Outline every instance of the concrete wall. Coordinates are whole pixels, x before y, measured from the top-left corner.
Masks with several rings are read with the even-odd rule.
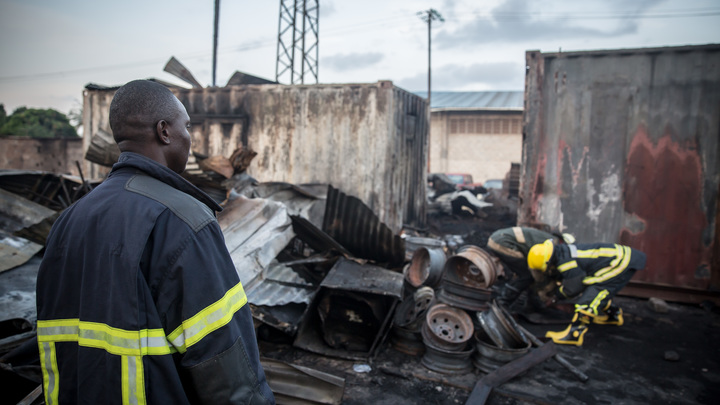
[[[546,54],[528,51],[525,105],[525,138],[521,182],[519,220],[541,222],[575,233],[579,241],[619,242],[645,251],[648,255],[647,269],[636,274],[635,281],[657,285],[707,290],[720,287],[720,255],[718,239],[718,191],[720,177],[720,45],[708,46]]]
[[[258,153],[247,172],[262,182],[279,181],[293,183],[329,183],[347,194],[361,199],[395,232],[399,232],[404,223],[419,225],[425,221],[425,183],[428,130],[426,117],[427,105],[425,100],[394,86],[391,82],[384,81],[372,84],[286,85],[248,85],[198,89],[172,89],[190,113],[192,123],[193,151],[208,155],[229,155],[240,145],[247,145]],[[85,90],[87,135],[100,128],[110,131],[107,121],[107,112],[114,90]]]
[[[513,111],[503,112],[478,110],[472,111],[444,111],[432,111],[430,142],[430,172],[453,172],[470,173],[475,181],[480,183],[490,179],[503,179],[510,169],[512,163],[520,163],[522,155],[522,111]]]
[[[0,168],[5,169],[34,170],[51,172],[57,174],[79,175],[76,162],[83,163],[84,157],[81,138],[36,138],[14,137],[1,137],[0,142]]]

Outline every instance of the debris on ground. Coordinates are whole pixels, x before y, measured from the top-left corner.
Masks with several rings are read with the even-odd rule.
[[[528,304],[505,308],[495,303],[496,288],[510,278],[499,259],[484,249],[492,231],[516,224],[517,198],[497,188],[478,193],[449,186],[440,175],[430,181],[432,210],[425,230],[408,228],[395,235],[363,201],[328,184],[259,183],[246,172],[256,152],[239,147],[230,158],[196,155],[183,176],[208,193],[225,208],[217,218],[252,309],[267,378],[280,403],[366,404],[463,403],[515,404],[524,403],[711,403],[720,396],[720,355],[711,345],[720,338],[718,311],[672,306],[662,300],[616,297],[626,314],[627,326],[599,328],[582,348],[560,347],[541,339],[549,323],[567,323],[573,311],[567,302],[535,312]],[[0,210],[0,257],[5,257],[0,272],[0,361],[4,380],[13,382],[12,402],[38,397],[39,367],[17,350],[35,337],[34,284],[45,235],[61,211],[100,183],[45,173],[5,171],[0,172],[0,198],[7,203]],[[92,155],[97,163],[113,161],[105,140],[96,139]]]

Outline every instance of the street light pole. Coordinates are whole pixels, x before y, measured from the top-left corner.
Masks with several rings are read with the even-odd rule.
[[[417,13],[423,21],[428,22],[428,92],[427,96],[428,104],[428,126],[430,122],[431,98],[431,28],[433,20],[438,20],[444,23],[444,19],[440,13],[434,9],[429,9]]]
[[[218,34],[219,18],[219,12],[220,0],[215,0],[214,30],[213,41],[213,55],[212,78],[212,86],[215,87],[216,85],[217,57]]]

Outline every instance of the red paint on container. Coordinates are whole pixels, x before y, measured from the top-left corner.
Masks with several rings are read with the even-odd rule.
[[[644,230],[634,233],[628,227],[621,230],[620,243],[645,251],[648,257],[646,269],[636,274],[634,280],[680,287],[707,288],[709,281],[709,270],[704,273],[703,268],[708,269],[712,255],[712,246],[704,245],[702,236],[704,229],[709,226],[702,202],[703,186],[703,173],[701,159],[693,145],[681,144],[674,140],[669,131],[655,143],[650,139],[644,126],[640,126],[633,138],[628,156],[624,186],[624,207],[627,214],[636,216],[640,224],[644,224]]]

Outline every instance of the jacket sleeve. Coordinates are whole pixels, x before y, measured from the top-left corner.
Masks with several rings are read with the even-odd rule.
[[[576,296],[586,289],[583,280],[585,277],[585,273],[578,265],[575,255],[572,254],[573,247],[569,245],[556,245],[556,270],[563,283],[557,291],[558,298],[571,298]]]
[[[186,391],[201,403],[214,404],[274,404],[274,397],[267,383],[260,361],[253,323],[246,296],[226,247],[219,225],[214,221],[196,232],[183,227],[184,223],[176,224],[172,215],[168,215],[165,235],[159,238],[166,244],[156,245],[171,248],[155,254],[154,262],[166,264],[158,285],[157,306],[171,345],[177,349],[180,368],[187,382]]]
[[[583,292],[586,286],[583,284],[584,274],[578,268],[576,272],[574,271],[569,274],[563,274],[562,280],[562,284],[557,291],[558,298],[572,298]]]

